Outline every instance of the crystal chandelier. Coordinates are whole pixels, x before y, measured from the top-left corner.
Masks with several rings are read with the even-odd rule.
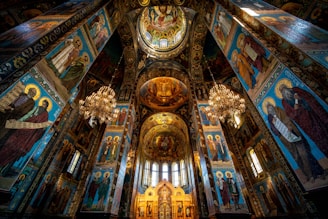
[[[214,114],[216,114],[220,121],[223,123],[227,121],[230,124],[236,127],[235,124],[235,117],[237,117],[241,114],[245,112],[245,100],[225,86],[226,85],[221,84],[217,84],[214,78],[211,70],[208,64],[206,59],[205,59],[208,69],[213,81],[214,85],[210,90],[209,95],[209,103],[210,107]]]
[[[115,109],[117,102],[115,98],[115,91],[111,87],[112,82],[115,76],[116,71],[117,71],[123,56],[123,53],[119,60],[117,67],[116,67],[111,80],[108,86],[102,86],[97,92],[93,92],[90,96],[87,96],[85,100],[79,100],[79,113],[84,116],[84,119],[90,119],[91,123],[91,127],[97,121],[101,124],[105,122],[108,123],[116,119],[119,111]]]

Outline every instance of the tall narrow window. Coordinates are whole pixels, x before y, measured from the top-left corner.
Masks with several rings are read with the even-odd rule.
[[[251,158],[251,162],[254,167],[252,167],[255,177],[256,176],[262,172],[263,172],[263,169],[255,152],[254,149],[251,149],[249,152]]]
[[[175,162],[173,162],[172,165],[172,183],[174,187],[178,187],[179,185],[179,168],[177,163]]]
[[[184,160],[180,160],[180,170],[181,182],[181,186],[183,186],[187,185],[187,174],[185,162]]]
[[[148,186],[150,182],[150,176],[149,178],[150,172],[150,162],[147,160],[145,163],[143,174],[143,184],[144,186]]]
[[[256,177],[258,176],[258,174],[255,167],[254,163],[253,163],[251,158],[248,153],[247,157],[244,158],[246,163],[249,163],[251,167],[253,175]]]
[[[168,169],[168,164],[167,163],[163,163],[162,166],[162,177],[163,181],[165,178],[168,182],[169,178]]]
[[[78,150],[76,150],[67,169],[67,172],[71,174],[72,174],[76,166],[81,154]]]
[[[159,180],[159,167],[158,163],[154,162],[152,165],[152,172],[151,176],[152,174],[151,186],[154,187],[158,184]]]

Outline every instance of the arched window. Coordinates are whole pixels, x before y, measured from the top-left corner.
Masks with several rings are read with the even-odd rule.
[[[180,160],[180,170],[181,182],[181,186],[183,186],[187,185],[187,174],[185,162],[184,160]]]
[[[168,182],[169,179],[168,166],[168,164],[167,163],[163,163],[162,166],[162,177],[163,181],[165,178]]]
[[[73,172],[77,165],[77,163],[79,160],[81,153],[77,150],[76,150],[67,169],[67,172],[71,174],[73,174]]]
[[[179,168],[177,163],[175,162],[173,162],[172,165],[172,183],[174,187],[178,187],[179,185]]]
[[[143,177],[143,184],[144,186],[148,186],[150,182],[150,163],[147,159],[144,166]]]
[[[158,163],[154,162],[152,165],[152,172],[151,176],[152,174],[151,186],[154,187],[158,184],[159,180],[159,167]]]
[[[252,169],[253,173],[255,177],[258,177],[259,174],[263,172],[263,169],[257,156],[254,149],[252,147],[249,151],[249,159]]]

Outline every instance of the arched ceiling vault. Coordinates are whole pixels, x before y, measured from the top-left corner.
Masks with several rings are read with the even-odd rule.
[[[189,140],[188,135],[188,129],[184,121],[180,117],[173,113],[164,112],[162,113],[157,113],[147,118],[143,124],[141,128],[140,139],[139,144],[143,147],[140,147],[143,155],[147,160],[151,160],[161,162],[168,162],[177,161],[181,159],[184,159],[188,151]]]

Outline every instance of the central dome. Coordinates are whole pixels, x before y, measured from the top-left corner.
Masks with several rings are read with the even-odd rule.
[[[186,35],[187,31],[187,23],[184,11],[180,7],[170,6],[166,6],[157,6],[145,8],[140,15],[138,23],[139,39],[140,44],[148,51],[146,52],[152,52],[156,55],[162,52],[171,52],[181,45]]]

